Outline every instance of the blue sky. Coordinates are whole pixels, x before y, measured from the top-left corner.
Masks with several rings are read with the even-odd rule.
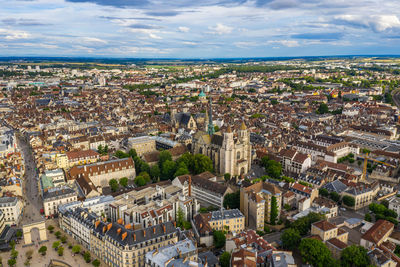
[[[379,54],[400,54],[400,0],[394,0],[204,0],[60,0],[0,0],[0,56],[43,56],[166,57],[195,58],[226,57],[313,56],[326,55]]]

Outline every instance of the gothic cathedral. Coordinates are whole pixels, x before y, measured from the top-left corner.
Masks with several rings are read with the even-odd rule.
[[[208,156],[214,162],[214,168],[217,173],[223,174],[228,173],[232,176],[239,176],[247,173],[251,167],[251,153],[250,134],[245,124],[242,122],[240,128],[237,132],[233,132],[230,126],[228,126],[225,132],[215,132],[214,129],[212,117],[212,106],[211,97],[210,97],[208,117],[208,125],[206,125],[206,131],[199,131],[194,134],[192,142],[192,153],[196,154],[200,153]]]

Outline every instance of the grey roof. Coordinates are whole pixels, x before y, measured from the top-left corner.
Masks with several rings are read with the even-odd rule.
[[[200,260],[201,258],[202,263],[205,264],[207,259],[207,261],[208,266],[214,266],[218,264],[219,262],[216,256],[210,251],[205,251],[207,252],[199,253],[198,256]]]
[[[272,266],[275,267],[285,267],[289,265],[294,265],[295,263],[293,256],[287,253],[281,252],[283,253],[277,253],[272,255]]]
[[[333,191],[339,193],[339,194],[346,190],[348,187],[340,181],[338,180],[336,180],[323,186],[323,188],[324,188],[331,192]]]
[[[43,199],[60,198],[64,197],[71,194],[75,194],[76,193],[74,189],[70,188],[62,187],[58,188],[51,188],[43,193]]]
[[[210,221],[216,220],[220,220],[244,217],[244,215],[237,209],[226,210],[222,209],[223,210],[213,211],[211,213],[211,217]]]
[[[213,134],[215,135],[212,135],[211,139],[211,143],[219,146],[223,146],[222,145],[224,138],[223,136],[218,134]]]

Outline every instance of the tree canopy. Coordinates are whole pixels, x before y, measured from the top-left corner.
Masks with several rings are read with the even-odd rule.
[[[239,209],[240,207],[240,192],[238,189],[238,191],[233,193],[229,193],[224,196],[224,199],[223,204],[224,208],[229,209]]]
[[[331,252],[323,242],[319,240],[307,238],[303,238],[300,243],[299,248],[303,262],[306,263],[313,265],[311,266],[321,267],[330,266],[330,264],[333,260],[331,256]]]
[[[213,234],[214,240],[214,244],[216,248],[221,248],[225,246],[226,238],[225,233],[224,235],[223,231],[214,231]]]
[[[353,245],[346,247],[342,252],[340,260],[342,265],[342,266],[349,267],[364,267],[369,266],[370,262],[370,260],[367,254],[368,251],[363,247],[361,246],[356,245]]]
[[[298,230],[296,229],[290,228],[286,230],[285,230],[281,237],[282,242],[282,246],[286,249],[292,250],[296,248],[297,248],[300,243],[301,239],[301,236]]]

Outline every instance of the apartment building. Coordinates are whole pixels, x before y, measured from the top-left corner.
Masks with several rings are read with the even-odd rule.
[[[128,149],[135,149],[136,151],[138,156],[142,156],[143,154],[151,152],[156,150],[156,140],[153,138],[149,136],[142,136],[138,137],[133,137],[128,139]]]
[[[80,201],[68,202],[68,203],[60,205],[58,207],[59,214],[64,213],[70,210],[73,210],[79,207],[88,209],[89,212],[94,213],[99,217],[104,217],[109,218],[110,216],[110,210],[109,205],[114,201],[114,197],[110,195],[102,195],[97,197],[89,198],[84,199],[86,200]]]
[[[46,217],[53,217],[58,214],[58,206],[66,203],[73,202],[77,200],[77,194],[75,190],[71,188],[67,187],[53,187],[55,188],[50,188],[47,190],[43,192],[43,201],[44,213]]]
[[[167,245],[168,246],[158,248],[152,251],[147,252],[145,256],[145,267],[163,267],[168,266],[191,267],[200,267],[204,265],[198,265],[198,253],[197,246],[189,239],[185,239],[180,241],[175,244]]]
[[[348,232],[341,228],[340,228],[326,220],[323,220],[312,224],[311,228],[311,232],[312,238],[316,238],[324,242],[331,251],[334,258],[339,259],[343,249],[347,247],[348,236]]]
[[[19,198],[15,197],[3,197],[1,198],[0,199],[0,211],[3,213],[4,219],[5,224],[10,225],[17,225],[21,219],[22,217],[23,210],[23,206],[22,202]]]
[[[382,243],[386,241],[387,239],[392,233],[394,229],[394,224],[388,221],[380,219],[366,232],[362,236],[360,241],[360,245],[368,249],[372,247],[379,247]]]
[[[100,154],[97,152],[93,150],[90,149],[88,150],[71,151],[66,153],[66,154],[68,161],[68,167],[70,168],[76,165],[80,165],[91,164],[97,162],[100,158]]]
[[[233,192],[230,188],[226,186],[213,181],[216,177],[212,173],[206,172],[194,176],[186,175],[179,176],[175,178],[172,182],[172,184],[182,189],[185,195],[192,196],[198,200],[202,207],[206,207],[213,206],[221,208],[223,207],[224,196],[229,193]],[[191,188],[189,193],[189,183],[191,183]]]
[[[134,162],[130,156],[129,158],[112,160],[108,161],[94,163],[89,165],[77,166],[72,167],[67,174],[67,181],[72,182],[81,176],[84,176],[91,180],[95,187],[103,187],[108,186],[109,181],[112,179],[119,179],[125,177],[132,179],[136,176]]]
[[[279,152],[278,156],[281,160],[280,161],[281,164],[283,169],[287,172],[301,174],[299,173],[304,173],[307,169],[311,167],[311,158],[309,155],[301,153],[293,149],[283,149]]]
[[[282,199],[282,193],[275,185],[268,183],[263,182],[259,182],[248,187],[242,187],[240,190],[240,210],[246,219],[246,226],[253,229],[262,230],[264,229],[264,221],[270,221],[271,205],[273,199],[275,199],[276,204],[279,216],[281,211]]]
[[[146,253],[178,242],[178,230],[173,222],[167,222],[138,230],[134,230],[130,224],[124,225],[116,223],[109,223],[98,220],[93,222],[94,226],[91,236],[90,248],[92,252],[109,266],[132,267],[136,267],[143,266],[145,262],[145,257]]]
[[[182,193],[171,195],[167,193],[171,188],[164,188],[157,185],[154,187],[147,187],[139,191],[134,190],[126,194],[115,197],[115,200],[110,205],[110,215],[111,221],[116,221],[121,218],[126,223],[131,223],[136,225],[140,225],[144,228],[153,225],[168,221],[177,220],[177,214],[180,209],[183,213],[184,220],[189,221],[197,214],[200,208],[200,205],[195,198],[183,195]]]
[[[342,196],[346,196],[345,195],[353,197],[355,200],[355,206],[353,207],[348,207],[357,210],[371,204],[374,198],[380,189],[379,182],[376,181],[370,184],[362,183],[360,182],[355,185],[349,187],[346,191],[342,192]]]
[[[212,230],[225,230],[231,232],[237,233],[243,231],[245,227],[245,218],[243,214],[238,209],[234,209],[230,210],[220,209],[222,210],[214,211],[209,213],[203,214],[205,220],[210,226]]]

